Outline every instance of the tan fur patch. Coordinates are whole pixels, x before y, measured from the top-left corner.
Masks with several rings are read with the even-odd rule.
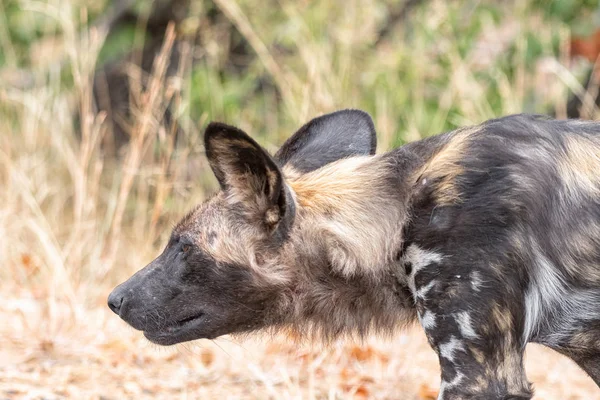
[[[479,393],[483,392],[487,390],[489,386],[489,382],[488,378],[482,375],[478,375],[475,379],[475,382],[469,386],[469,390],[475,393]]]
[[[527,380],[523,366],[523,361],[522,354],[510,345],[514,342],[511,335],[508,335],[506,340],[505,351],[502,362],[499,367],[497,372],[497,376],[502,381],[506,382],[506,388],[509,393],[514,394],[526,393],[529,389],[529,384]]]
[[[368,198],[376,194],[367,192],[371,190],[376,190],[379,177],[376,168],[369,168],[377,165],[371,157],[354,157],[335,162],[301,176],[292,169],[285,168],[285,175],[297,198],[299,205],[308,210],[321,214],[326,214],[331,211],[340,209],[348,202],[355,205],[368,201]]]
[[[492,320],[496,328],[504,335],[502,339],[503,343],[501,347],[504,353],[500,357],[501,362],[494,369],[489,371],[490,376],[494,376],[506,384],[507,391],[512,394],[526,393],[529,389],[529,385],[524,372],[522,354],[518,348],[518,344],[512,332],[512,328],[513,324],[511,314],[508,309],[503,309],[496,303],[492,308],[491,312]]]
[[[598,172],[600,169],[600,141],[588,137],[571,135],[573,136],[565,136],[566,154],[558,159],[558,169],[568,191],[572,195],[578,196],[577,190],[581,190],[588,194],[596,196],[600,194],[600,175]]]
[[[464,172],[464,168],[460,165],[460,161],[466,151],[472,135],[479,131],[479,127],[470,127],[454,132],[448,143],[441,147],[439,151],[433,155],[429,161],[415,174],[415,182],[422,182],[425,184],[432,181],[435,186],[435,196],[439,204],[454,204],[460,201],[460,195],[456,186],[456,179]]]
[[[557,167],[560,176],[564,183],[564,192],[567,199],[578,207],[585,202],[585,198],[598,198],[600,194],[600,140],[594,137],[578,135],[570,135],[564,137],[566,153],[558,159]],[[600,226],[593,221],[585,221],[576,228],[563,238],[568,241],[567,251],[562,254],[562,263],[572,276],[591,282],[600,282],[600,272],[595,264],[581,261],[597,259],[600,247]]]
[[[484,353],[480,350],[473,346],[470,346],[469,348],[472,354],[475,359],[479,364],[483,364],[485,361],[485,357]]]
[[[399,229],[406,220],[406,205],[402,203],[401,196],[390,196],[389,181],[386,181],[386,166],[378,155],[344,159],[329,164],[319,169],[303,175],[296,175],[293,170],[284,171],[290,186],[295,194],[299,208],[299,215],[303,229],[309,229],[326,244],[333,267],[345,275],[350,276],[358,272],[378,272],[390,263],[401,246],[402,237]]]
[[[597,259],[600,255],[600,225],[593,221],[588,221],[580,223],[576,229],[563,237],[567,244],[566,249],[561,255],[561,259],[562,263],[571,276],[590,282],[600,282],[600,271],[595,263],[588,261]]]
[[[512,329],[512,318],[510,312],[507,310],[502,310],[499,305],[495,304],[492,308],[492,318],[497,328],[502,332],[510,332]]]

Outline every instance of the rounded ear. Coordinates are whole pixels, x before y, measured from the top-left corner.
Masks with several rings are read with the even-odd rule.
[[[320,168],[325,165],[343,158],[354,156],[375,154],[376,148],[376,134],[373,122],[369,114],[363,111],[350,109],[335,112],[318,117],[310,121],[302,127],[284,143],[275,156],[280,165],[290,164],[297,170],[301,172],[308,172]]]
[[[275,162],[267,152],[247,134],[239,129],[222,123],[210,123],[205,132],[205,150],[210,165],[222,189],[227,192],[229,200],[240,205],[250,219],[261,221],[271,228],[275,227],[286,214],[287,194],[282,174]]]

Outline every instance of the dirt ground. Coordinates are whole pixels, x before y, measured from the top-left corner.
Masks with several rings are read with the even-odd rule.
[[[389,339],[373,338],[362,344],[338,342],[329,347],[298,345],[285,338],[257,336],[246,340],[223,338],[213,341],[202,341],[170,348],[162,348],[151,344],[139,333],[128,327],[104,306],[101,299],[86,310],[70,310],[59,303],[41,301],[28,292],[2,290],[3,301],[0,306],[0,393],[0,399],[284,399],[435,399],[439,385],[437,360],[418,327]],[[527,374],[536,387],[536,399],[600,399],[600,391],[588,377],[569,360],[540,346],[530,345],[527,350]]]

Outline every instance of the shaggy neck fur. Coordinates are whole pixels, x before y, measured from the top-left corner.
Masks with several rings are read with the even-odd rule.
[[[297,275],[288,302],[293,309],[287,312],[297,333],[329,339],[342,334],[357,334],[361,336],[373,330],[386,334],[414,319],[414,308],[400,272],[398,256],[402,246],[402,229],[407,220],[410,185],[400,177],[394,159],[383,156],[357,157],[341,160],[309,173],[301,175],[290,169],[284,169],[288,185],[293,191],[297,205],[297,218],[289,247],[287,265],[293,266]],[[296,321],[306,321],[299,326]]]
[[[333,269],[346,277],[361,275],[377,276],[393,261],[402,244],[402,229],[407,217],[406,190],[400,186],[400,180],[394,176],[388,160],[379,156],[355,157],[338,161],[312,172],[291,178],[288,182],[295,195],[298,206],[298,224],[304,236],[309,236],[312,241],[318,240],[317,247],[325,247]]]

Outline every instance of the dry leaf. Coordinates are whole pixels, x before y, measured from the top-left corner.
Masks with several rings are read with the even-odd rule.
[[[354,346],[350,352],[350,357],[358,361],[363,362],[370,359],[377,358],[383,363],[387,363],[389,360],[389,356],[377,350],[370,346],[364,347]]]
[[[214,360],[214,354],[211,350],[205,349],[204,349],[201,354],[200,356],[202,363],[205,367],[209,367],[213,364]]]
[[[426,384],[421,384],[420,388],[419,389],[419,398],[425,400],[436,400],[438,397],[438,391],[431,388]]]
[[[54,348],[54,343],[50,340],[41,340],[39,346],[40,346],[40,350],[44,352],[51,352]]]
[[[357,397],[368,398],[369,398],[370,394],[370,392],[368,388],[364,385],[359,385],[355,390],[355,394]]]
[[[31,255],[27,253],[23,253],[21,256],[21,263],[23,267],[23,268],[26,272],[27,276],[31,276],[35,274],[39,271],[39,267],[36,263],[35,264]]]
[[[374,352],[372,348],[371,347],[367,347],[363,348],[364,347],[354,346],[350,352],[350,356],[356,360],[362,362],[372,358],[374,356]]]

